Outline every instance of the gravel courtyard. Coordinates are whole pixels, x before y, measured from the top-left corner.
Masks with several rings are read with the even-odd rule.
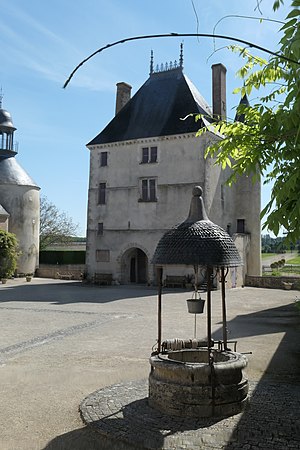
[[[0,285],[0,312],[1,316],[0,341],[1,401],[0,416],[0,450],[59,450],[96,450],[102,448],[99,437],[83,425],[78,410],[79,403],[92,392],[115,384],[146,379],[149,372],[148,358],[156,341],[157,329],[157,301],[155,289],[139,286],[97,287],[85,286],[78,282],[34,278],[30,284],[22,279],[9,281],[6,285]],[[299,394],[300,374],[300,339],[299,321],[294,304],[298,292],[292,291],[246,288],[227,290],[227,307],[229,338],[238,341],[237,352],[249,352],[248,379],[254,383],[276,383],[296,386]],[[163,338],[193,338],[194,317],[187,313],[185,300],[190,296],[185,290],[166,290],[163,297]],[[213,331],[215,339],[221,338],[221,301],[219,292],[213,292]],[[206,337],[206,314],[197,321],[197,333],[199,337]],[[268,448],[262,445],[256,448]]]

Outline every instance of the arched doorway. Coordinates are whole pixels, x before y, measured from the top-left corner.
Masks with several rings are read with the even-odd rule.
[[[122,257],[122,282],[127,284],[128,283],[132,283],[143,284],[148,282],[148,258],[144,251],[139,248],[131,248],[124,253]]]

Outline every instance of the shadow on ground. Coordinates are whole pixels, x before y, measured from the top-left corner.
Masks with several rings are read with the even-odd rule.
[[[299,363],[300,347],[300,322],[294,304],[290,304],[256,313],[238,316],[228,324],[234,338],[250,336],[262,336],[268,334],[285,333],[283,338],[264,375],[258,384],[254,384],[250,404],[238,420],[226,419],[175,419],[150,409],[143,395],[136,401],[129,400],[120,412],[116,411],[110,415],[102,416],[102,420],[92,419],[91,428],[84,428],[59,436],[49,443],[43,450],[82,450],[115,449],[122,450],[137,449],[188,448],[193,446],[206,449],[205,441],[201,444],[203,436],[208,433],[209,439],[221,431],[222,436],[224,425],[227,433],[226,444],[222,443],[217,439],[209,445],[209,449],[244,450],[261,448],[268,450],[296,449],[300,448],[299,400],[300,396],[300,367]],[[186,438],[188,443],[185,447],[178,445],[164,447],[167,437],[174,435],[176,441],[179,432],[188,432],[188,439],[182,435],[182,443]],[[100,433],[95,434],[93,430],[98,428]],[[221,331],[217,331],[216,340]]]
[[[85,427],[70,432],[57,437],[50,442],[46,446],[43,450],[100,450],[103,448],[98,435],[89,428]]]
[[[253,335],[262,336],[266,334],[285,333],[264,374],[253,393],[249,408],[244,412],[239,422],[232,431],[234,438],[224,448],[228,450],[250,448],[262,448],[266,450],[281,450],[285,448],[300,449],[300,425],[299,416],[300,380],[300,317],[293,303],[255,313],[236,317],[230,325],[233,334],[238,338]],[[257,442],[254,441],[257,435]],[[251,357],[255,359],[255,354]]]
[[[263,377],[263,381],[271,377],[274,381],[289,382],[289,380],[300,382],[300,316],[296,309],[295,304],[290,304],[253,313],[237,316],[227,324],[230,331],[230,339],[237,340],[253,336],[261,336],[261,347],[265,346],[264,339],[264,335],[282,333],[284,336],[272,358]],[[212,335],[215,340],[221,339],[222,331],[220,328]],[[254,359],[257,355],[257,349],[248,359]],[[249,342],[249,351],[252,351],[251,345]]]
[[[0,302],[18,301],[31,302],[50,302],[57,305],[80,303],[106,303],[129,298],[138,298],[156,295],[157,291],[156,288],[139,285],[112,286],[106,287],[82,284],[84,283],[72,281],[70,282],[55,282],[39,284],[35,284],[25,283],[21,285],[10,285],[0,286]]]
[[[120,411],[115,411],[99,420],[94,420],[90,427],[83,428],[60,436],[51,441],[43,450],[57,450],[61,449],[72,450],[86,449],[91,450],[107,450],[158,449],[163,448],[164,444],[165,438],[181,432],[203,429],[217,424],[221,419],[217,418],[209,418],[196,420],[187,418],[176,418],[162,414],[149,406],[147,397],[126,404]]]

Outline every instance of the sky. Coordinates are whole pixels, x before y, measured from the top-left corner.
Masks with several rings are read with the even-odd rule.
[[[0,0],[0,84],[3,94],[3,108],[10,112],[16,129],[15,138],[19,145],[18,161],[41,188],[41,193],[60,210],[66,212],[78,226],[78,236],[85,236],[86,224],[89,167],[89,152],[85,145],[99,133],[114,116],[115,106],[116,82],[125,81],[133,87],[133,95],[149,77],[150,51],[154,51],[154,65],[178,60],[180,44],[184,43],[184,72],[196,86],[207,102],[211,106],[211,64],[222,63],[227,67],[227,116],[234,117],[234,107],[239,103],[240,97],[232,94],[234,88],[243,84],[235,75],[242,63],[241,59],[225,47],[233,43],[223,39],[217,41],[210,38],[162,38],[130,42],[108,49],[92,58],[77,71],[67,88],[63,90],[63,85],[76,65],[99,48],[120,39],[141,35],[167,33],[214,33],[241,38],[276,52],[280,36],[278,23],[237,17],[242,16],[283,20],[287,13],[289,2],[276,13],[272,11],[273,0],[262,0],[258,9],[256,0],[159,0],[146,1],[136,0],[50,0]],[[262,205],[266,204],[270,193],[270,187],[263,187]],[[268,54],[256,51],[257,55],[268,58]],[[250,102],[258,96],[255,92],[250,96]]]

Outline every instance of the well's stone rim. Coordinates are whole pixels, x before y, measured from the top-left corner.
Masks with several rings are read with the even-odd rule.
[[[196,352],[207,353],[207,349],[202,348],[200,349],[186,349],[171,351],[165,354],[158,354],[152,355],[149,359],[150,365],[154,367],[161,368],[169,368],[174,370],[176,369],[184,371],[188,370],[201,371],[209,370],[210,366],[208,362],[198,362],[180,361],[170,358],[173,352],[177,354],[181,353]],[[238,369],[243,370],[247,366],[248,362],[246,356],[242,354],[237,352],[228,351],[219,352],[224,356],[225,355],[230,358],[226,361],[214,362],[214,367],[216,371],[222,371],[228,369]],[[216,353],[218,350],[211,350]]]

